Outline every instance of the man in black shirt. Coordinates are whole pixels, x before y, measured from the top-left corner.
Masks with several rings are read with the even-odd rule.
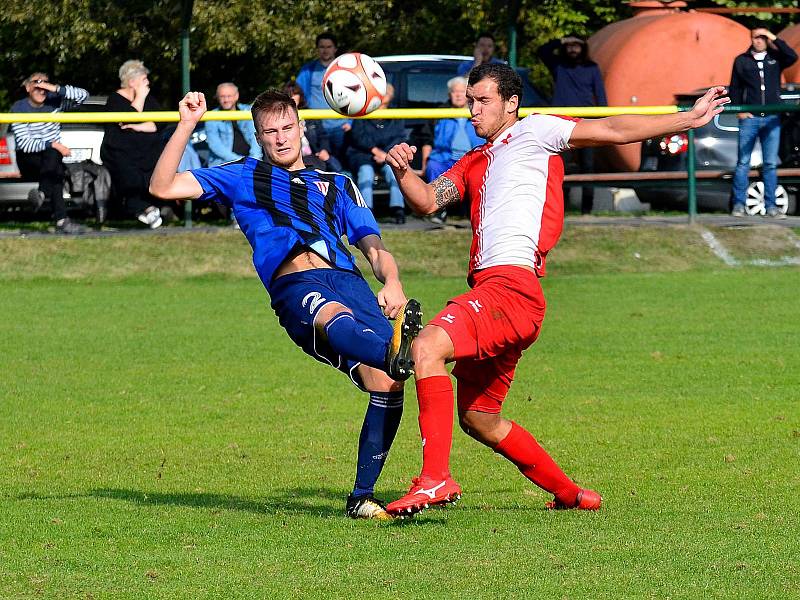
[[[751,31],[751,48],[735,58],[729,89],[729,96],[733,104],[764,105],[780,103],[781,71],[796,62],[798,57],[794,50],[768,30],[764,28],[756,28]],[[733,181],[733,216],[741,217],[745,215],[745,200],[748,184],[751,155],[756,139],[760,139],[763,159],[762,174],[764,185],[764,209],[767,217],[784,218],[784,213],[776,206],[775,195],[777,184],[776,171],[780,138],[780,115],[775,113],[739,113],[738,159]]]

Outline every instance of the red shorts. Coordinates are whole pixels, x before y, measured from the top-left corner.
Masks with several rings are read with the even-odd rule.
[[[459,409],[498,414],[512,382],[516,366],[523,351],[534,343],[539,334],[545,313],[545,301],[539,281],[535,274],[521,267],[499,266],[481,270],[474,275],[471,291],[449,300],[447,307],[429,322],[444,329],[454,345],[456,363],[452,373],[458,381],[457,396]]]

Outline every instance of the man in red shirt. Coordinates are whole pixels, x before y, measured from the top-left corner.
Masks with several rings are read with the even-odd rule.
[[[474,130],[488,142],[466,154],[450,169],[428,185],[409,168],[416,148],[407,144],[394,145],[387,157],[409,206],[418,214],[431,214],[457,202],[468,201],[473,233],[468,278],[471,290],[448,301],[447,305],[422,331],[412,346],[423,443],[423,467],[406,495],[386,507],[393,515],[411,515],[430,506],[457,501],[462,491],[448,470],[453,418],[453,389],[445,364],[454,360],[459,421],[464,432],[513,462],[528,479],[555,496],[547,507],[598,510],[602,500],[596,491],[579,488],[525,429],[499,415],[521,353],[537,339],[545,313],[545,302],[538,279],[544,275],[546,254],[556,245],[563,227],[563,162],[558,154],[568,149],[628,143],[704,125],[723,109],[725,88],[716,86],[697,101],[691,111],[666,115],[645,116],[623,115],[587,121],[536,113],[520,120],[517,113],[523,88],[518,74],[505,64],[483,64],[470,71],[467,94]]]

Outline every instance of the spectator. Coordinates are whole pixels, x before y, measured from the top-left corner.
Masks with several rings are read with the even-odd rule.
[[[424,170],[427,181],[432,181],[448,169],[469,150],[485,142],[477,135],[469,118],[465,117],[441,119],[437,121],[434,128],[432,149]],[[442,106],[446,108],[465,108],[467,104],[466,92],[467,80],[461,76],[450,79],[447,83],[450,100]]]
[[[40,123],[13,123],[12,128],[15,139],[17,163],[24,181],[39,181],[38,191],[35,191],[35,202],[37,209],[45,198],[49,200],[58,233],[71,234],[85,233],[86,228],[71,221],[67,216],[63,193],[65,169],[62,159],[71,155],[71,149],[61,143],[61,127],[59,123],[44,122]],[[85,89],[68,85],[60,85],[50,82],[46,73],[34,72],[22,84],[27,93],[27,98],[17,101],[12,107],[11,111],[21,113],[51,113],[67,110],[83,103],[89,95]]]
[[[325,71],[337,54],[337,40],[331,32],[323,32],[316,37],[316,46],[318,58],[303,65],[295,80],[302,90],[308,107],[314,109],[330,109],[324,98],[322,90],[322,79]],[[327,133],[332,154],[341,161],[344,151],[344,144],[345,134],[350,128],[352,124],[351,120],[333,119],[321,120],[322,126]]]
[[[433,123],[433,129],[427,128],[428,133],[427,138],[432,145],[422,145],[422,170],[426,181],[431,182],[448,169],[469,150],[485,142],[476,134],[473,126],[467,117],[453,118],[441,119]],[[467,103],[466,95],[467,79],[458,75],[447,82],[449,99],[441,108],[465,108]],[[439,224],[445,222],[447,215],[447,210],[443,208],[429,219],[433,222]]]
[[[162,225],[161,212],[148,192],[149,180],[162,149],[162,140],[155,122],[148,121],[139,123],[113,123],[107,125],[101,149],[101,158],[109,170],[116,192],[124,198],[127,208],[139,221],[153,229]],[[139,112],[160,110],[160,105],[150,94],[149,71],[140,60],[128,60],[119,68],[120,89],[110,94],[106,104],[106,110],[112,112]]]
[[[323,127],[320,120],[300,121],[303,132],[301,139],[303,160],[305,165],[327,171],[342,172],[342,166],[339,160],[331,154],[330,141],[327,133]],[[295,82],[290,82],[285,86],[283,91],[292,98],[299,109],[305,109],[307,106],[302,88]]]
[[[591,106],[607,106],[607,99],[601,73],[597,64],[589,59],[587,42],[574,34],[547,42],[537,50],[537,54],[550,71],[554,80],[554,92],[552,102],[554,106],[576,107]],[[563,155],[568,171],[586,173],[594,173],[594,149],[589,147],[569,151]],[[583,215],[591,213],[593,206],[594,187],[584,186],[582,190],[581,211]]]
[[[256,139],[255,128],[249,115],[248,118],[235,121],[208,121],[205,126],[209,151],[208,166],[215,166],[249,156],[259,159],[263,156]],[[228,82],[217,85],[216,96],[219,106],[213,111],[230,111],[235,110],[250,112],[250,106],[239,102],[239,92],[236,85]]]
[[[376,167],[381,169],[389,189],[389,203],[391,214],[397,224],[402,224],[406,222],[404,200],[392,170],[386,162],[387,153],[394,145],[406,141],[405,125],[403,119],[359,119],[354,122],[351,130],[347,156],[350,168],[356,175],[358,187],[367,206],[373,209],[373,184]],[[394,88],[390,83],[379,109],[388,108],[394,96]]]
[[[494,36],[491,33],[483,32],[478,37],[475,43],[473,54],[474,58],[473,61],[465,61],[458,66],[457,75],[462,76],[466,75],[472,68],[487,63],[497,63],[504,64],[504,61],[494,56],[496,45]]]
[[[781,71],[796,62],[798,56],[794,50],[764,27],[751,30],[751,45],[749,49],[735,58],[729,89],[729,96],[733,104],[764,105],[780,103]],[[751,155],[756,139],[760,140],[763,160],[762,173],[766,213],[769,217],[786,218],[778,208],[775,201],[777,182],[776,172],[780,139],[780,114],[768,113],[739,113],[739,129],[737,163],[733,179],[732,191],[733,201],[732,215],[738,217],[745,216],[745,199],[748,186]]]

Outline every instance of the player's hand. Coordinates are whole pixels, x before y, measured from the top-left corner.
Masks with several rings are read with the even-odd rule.
[[[730,98],[726,96],[727,91],[724,86],[714,86],[707,91],[703,96],[696,101],[693,108],[688,112],[691,120],[691,128],[697,128],[711,121],[712,118],[723,111],[724,105],[730,103]]]
[[[203,92],[188,92],[180,102],[179,107],[180,121],[195,125],[205,113],[207,109],[205,98]]]
[[[745,119],[752,118],[753,114],[749,112],[746,112],[742,113],[737,113],[737,118],[740,119]]]
[[[385,162],[395,169],[402,172],[410,169],[410,165],[417,150],[416,146],[412,146],[406,143],[402,143],[394,146],[390,149],[386,156]]]
[[[387,281],[383,288],[377,293],[378,305],[382,308],[384,315],[393,320],[408,300],[403,291],[402,286],[398,280],[392,281]]]
[[[326,162],[330,159],[330,155],[327,150],[323,149],[316,154],[316,155],[319,159],[325,162]]]

